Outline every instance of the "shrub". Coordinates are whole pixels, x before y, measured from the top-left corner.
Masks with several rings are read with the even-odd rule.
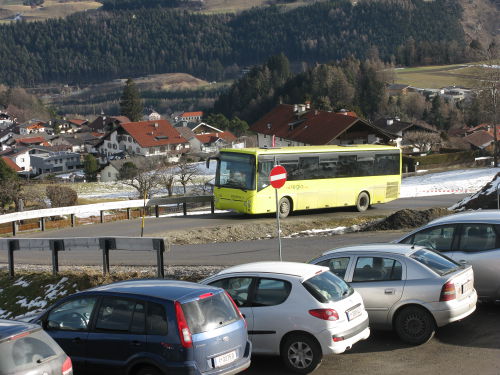
[[[55,208],[56,207],[61,207],[72,206],[76,205],[78,197],[76,191],[71,188],[63,186],[57,185],[50,185],[46,187],[46,192],[47,196],[51,203],[51,207]]]

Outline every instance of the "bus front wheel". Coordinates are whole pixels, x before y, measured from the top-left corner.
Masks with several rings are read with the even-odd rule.
[[[279,217],[282,218],[286,218],[289,214],[291,211],[291,203],[289,198],[284,197],[280,199],[279,204]]]
[[[359,212],[363,212],[367,210],[370,204],[370,199],[369,195],[365,192],[361,192],[358,197],[356,203],[356,207]]]

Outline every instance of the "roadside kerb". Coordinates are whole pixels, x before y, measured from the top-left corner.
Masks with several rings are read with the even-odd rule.
[[[78,237],[74,238],[30,238],[0,239],[0,251],[8,251],[9,275],[13,278],[15,274],[14,263],[14,252],[21,250],[50,252],[52,259],[52,269],[55,276],[59,271],[58,253],[62,251],[95,251],[101,250],[103,257],[103,274],[105,275],[110,272],[109,253],[110,250],[143,251],[152,251],[156,252],[157,270],[158,277],[164,278],[164,262],[163,253],[169,248],[163,238],[118,237]]]

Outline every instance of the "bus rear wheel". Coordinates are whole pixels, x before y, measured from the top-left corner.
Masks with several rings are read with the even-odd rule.
[[[370,199],[369,195],[365,192],[361,192],[358,196],[356,203],[356,208],[359,212],[363,212],[367,210],[370,204]]]
[[[281,218],[285,218],[290,214],[291,210],[291,203],[289,198],[284,197],[280,199],[279,204],[279,217]]]

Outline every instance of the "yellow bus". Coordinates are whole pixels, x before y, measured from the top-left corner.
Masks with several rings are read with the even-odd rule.
[[[230,210],[247,214],[276,213],[276,200],[274,188],[270,185],[269,176],[271,169],[276,165],[281,165],[287,170],[287,180],[284,186],[278,190],[280,217],[285,217],[293,211],[335,207],[352,206],[361,212],[367,210],[371,204],[384,203],[398,198],[401,184],[401,151],[396,146],[364,145],[328,146],[314,146],[269,148],[221,149],[218,156],[207,160],[207,168],[211,160],[216,159],[217,164],[214,188],[215,208],[223,210]]]

